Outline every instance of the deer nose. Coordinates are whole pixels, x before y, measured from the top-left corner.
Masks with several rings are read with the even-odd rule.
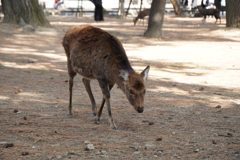
[[[137,109],[138,113],[141,113],[145,110],[143,108],[139,108]]]

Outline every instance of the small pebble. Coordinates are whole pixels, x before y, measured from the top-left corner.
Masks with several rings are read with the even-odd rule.
[[[8,143],[4,145],[4,148],[14,147],[14,144],[12,143]]]
[[[216,133],[213,134],[214,137],[218,137],[218,134]]]
[[[158,152],[157,150],[158,154],[162,154],[163,152],[163,150],[158,150]]]
[[[137,150],[137,147],[133,146],[130,146],[130,148],[132,148],[136,150]]]
[[[149,125],[154,125],[154,122],[149,122]]]
[[[233,134],[228,132],[227,135],[231,136],[232,138]]]
[[[214,108],[221,108],[221,105],[219,105]]]
[[[140,154],[140,151],[135,151],[134,154],[137,155],[135,154]]]
[[[22,152],[22,154],[20,155],[24,156],[29,155],[29,152]]]
[[[0,142],[0,145],[4,145],[8,143],[6,142]]]
[[[94,154],[99,155],[102,153],[99,151]]]
[[[207,159],[211,157],[207,155],[206,155],[205,155],[201,158],[203,159]]]
[[[147,150],[152,150],[156,149],[156,146],[155,145],[147,144],[145,146],[146,151]]]
[[[157,138],[156,141],[162,141],[162,138]]]
[[[84,151],[90,151],[90,149],[86,147],[85,149],[84,147]]]
[[[212,140],[212,142],[213,144],[217,144],[215,140]]]
[[[84,141],[84,144],[89,144],[90,142],[91,141],[86,141],[88,140]]]
[[[94,149],[94,145],[92,144],[87,144],[87,148],[90,150],[93,150]]]
[[[106,155],[101,155],[100,157],[104,158],[108,158],[108,156]]]
[[[176,154],[172,155],[175,157],[178,157],[178,155]]]

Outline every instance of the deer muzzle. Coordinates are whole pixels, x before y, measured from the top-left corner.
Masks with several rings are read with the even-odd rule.
[[[137,112],[139,113],[141,113],[145,110],[142,108],[138,107]]]

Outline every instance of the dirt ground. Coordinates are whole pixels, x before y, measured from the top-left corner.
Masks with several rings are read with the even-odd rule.
[[[82,159],[125,159],[129,160],[142,159],[160,159],[164,160],[173,159],[193,160],[197,159],[220,160],[240,160],[240,52],[240,29],[225,29],[226,20],[222,18],[222,24],[215,24],[214,18],[207,18],[207,24],[202,24],[202,18],[178,17],[166,15],[163,27],[164,35],[163,39],[145,38],[141,35],[147,28],[141,24],[133,27],[132,19],[117,19],[113,17],[106,17],[104,22],[94,22],[92,17],[71,17],[47,16],[53,28],[39,28],[34,31],[4,24],[0,24],[0,159],[6,160],[25,159],[31,160]],[[65,53],[61,45],[61,41],[67,29],[74,25],[90,24],[107,30],[121,40],[134,69],[139,72],[147,66],[151,66],[149,77],[146,83],[147,89],[145,100],[145,111],[141,114],[137,113],[129,103],[121,90],[114,86],[111,93],[111,100],[113,117],[119,130],[109,129],[107,109],[104,108],[101,123],[96,125],[92,114],[90,101],[79,76],[75,78],[73,101],[74,116],[68,117],[68,78]],[[92,88],[97,104],[101,103],[101,92],[96,81],[92,81]]]

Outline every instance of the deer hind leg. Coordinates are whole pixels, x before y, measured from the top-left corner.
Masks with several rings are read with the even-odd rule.
[[[108,84],[104,81],[106,80],[99,80],[99,82],[103,95],[104,100],[103,101],[101,106],[100,110],[102,110],[101,108],[103,108],[104,104],[104,102],[106,102],[108,111],[109,118],[110,128],[114,130],[118,129],[117,128],[113,120],[111,111],[110,98],[110,87],[108,87]],[[98,119],[100,119],[99,115],[100,115],[99,113],[101,113],[101,111],[99,111],[98,116]]]
[[[97,115],[97,117],[96,121],[100,121],[100,116],[101,118],[103,108],[105,103],[105,99],[103,96],[102,101],[102,102],[99,109]],[[113,87],[115,85],[109,85],[109,93],[110,91]]]
[[[71,63],[71,62],[68,58],[68,62],[67,64],[68,68],[69,80],[69,104],[68,108],[69,112],[69,116],[72,116],[73,115],[72,110],[72,91],[74,80],[75,75],[76,77],[76,73],[73,69]]]
[[[91,101],[93,114],[95,117],[97,113],[97,109],[94,97],[92,93],[90,84],[90,80],[89,80],[85,78],[83,78],[82,81],[89,96]]]
[[[216,19],[215,24],[217,24],[218,18],[219,20],[221,25],[221,18],[219,18],[216,16],[215,17]]]

